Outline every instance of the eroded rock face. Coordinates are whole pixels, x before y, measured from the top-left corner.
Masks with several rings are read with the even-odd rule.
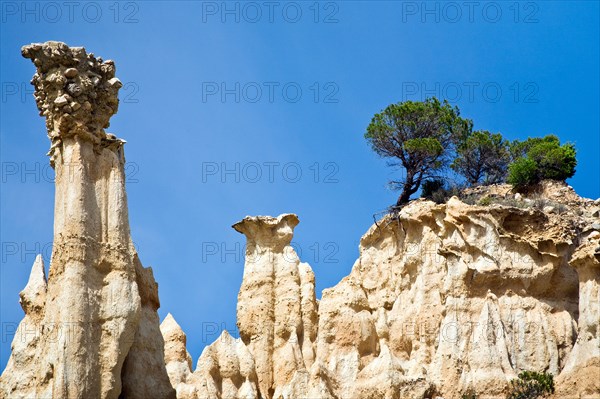
[[[534,209],[522,209],[500,206],[484,207],[467,205],[455,198],[440,206],[428,201],[417,201],[404,208],[398,218],[385,217],[362,238],[360,248],[361,254],[350,275],[334,288],[324,291],[320,304],[317,359],[328,365],[329,375],[335,379],[335,397],[404,397],[401,392],[412,397],[431,397],[435,392],[446,398],[458,398],[470,389],[485,395],[504,396],[510,380],[523,370],[547,371],[557,375],[562,371],[577,335],[578,307],[578,276],[567,263],[579,239],[579,227],[567,216],[549,215]],[[372,383],[383,375],[388,375],[378,384]]]
[[[158,397],[175,397],[164,364],[164,349],[157,316],[158,298],[157,288],[150,269],[144,269],[138,259],[130,235],[125,187],[123,141],[104,131],[117,108],[120,83],[114,76],[115,70],[113,61],[103,61],[81,48],[71,48],[60,42],[26,45],[21,52],[35,64],[37,71],[33,79],[36,101],[41,114],[46,117],[46,124],[52,144],[49,156],[56,173],[55,217],[53,250],[47,286],[44,281],[41,260],[36,261],[30,282],[21,297],[26,315],[19,328],[35,332],[35,337],[23,342],[17,335],[13,345],[15,349],[0,381],[0,391],[8,398],[118,398],[124,388],[129,398],[147,398],[150,391]]]
[[[164,339],[165,351],[165,362],[169,378],[176,391],[178,399],[198,399],[198,387],[195,386],[196,382],[192,374],[192,359],[186,348],[187,337],[179,325],[170,313],[169,313],[160,326],[161,333]]]
[[[412,202],[395,217],[386,216],[361,237],[360,256],[349,275],[333,288],[324,290],[320,303],[314,300],[314,277],[308,265],[299,262],[289,246],[293,228],[298,222],[295,215],[247,218],[233,227],[246,235],[248,241],[243,281],[238,298],[238,325],[242,342],[254,362],[259,396],[267,398],[433,398],[458,399],[471,390],[483,397],[505,398],[510,381],[524,370],[549,372],[556,376],[558,398],[600,396],[597,376],[600,371],[599,323],[600,235],[592,226],[599,208],[593,201],[581,199],[564,185],[547,183],[543,197],[564,202],[553,204],[560,210],[529,206],[526,198],[520,207],[497,205],[486,206],[468,205],[455,198],[442,205],[422,200]],[[193,387],[214,397],[225,397],[225,392],[205,389],[232,372],[218,373],[214,362],[200,361],[194,374],[210,375],[209,382],[187,379]],[[236,388],[228,391],[231,397],[254,397],[255,393],[241,393],[238,373]],[[506,186],[490,187],[490,191],[511,195]],[[185,363],[185,345],[177,362]],[[230,348],[235,341],[227,335]]]
[[[185,345],[185,335],[171,317],[167,317],[161,328],[165,339],[168,369],[172,384],[177,388],[178,397],[188,399],[211,398],[276,398],[326,397],[329,390],[320,376],[324,371],[315,362],[315,344],[317,333],[317,303],[315,298],[314,275],[309,265],[301,262],[290,244],[294,228],[298,223],[297,215],[286,214],[278,217],[248,217],[233,226],[237,231],[247,235],[246,260],[242,285],[238,297],[238,326],[241,338],[235,340],[226,330],[216,342],[204,349],[193,374]]]
[[[301,264],[294,250],[290,245],[294,228],[298,223],[297,215],[285,214],[277,218],[265,217],[247,217],[232,227],[247,237],[246,260],[242,285],[238,296],[237,321],[241,339],[247,345],[255,360],[260,392],[264,398],[278,397],[290,390],[289,384],[294,380],[307,379],[308,375],[307,371],[314,361],[317,323],[316,302],[314,290],[314,276],[308,264]]]
[[[590,398],[598,397],[600,390],[600,280],[600,234],[587,235],[585,242],[573,254],[570,264],[577,270],[579,277],[579,310],[577,339],[573,348],[567,357],[565,366],[558,378],[558,384],[557,397],[575,396],[579,395]]]

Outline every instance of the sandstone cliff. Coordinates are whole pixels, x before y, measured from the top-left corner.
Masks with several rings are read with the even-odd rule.
[[[228,334],[206,349],[194,373],[187,366],[185,375],[170,373],[174,386],[188,385],[177,391],[180,398],[246,397],[285,398],[460,398],[469,391],[478,393],[480,398],[505,398],[510,381],[524,370],[549,372],[557,377],[556,398],[600,398],[599,290],[600,274],[600,203],[580,198],[566,184],[547,182],[530,198],[512,194],[509,186],[495,186],[473,190],[462,198],[467,202],[487,197],[487,205],[470,205],[453,196],[445,205],[423,200],[414,201],[395,215],[388,215],[373,225],[360,241],[360,256],[349,275],[334,287],[324,290],[320,303],[314,297],[314,278],[309,265],[301,263],[289,244],[297,216],[248,217],[233,226],[247,237],[246,265],[238,300],[238,324],[241,340],[234,340]],[[188,375],[205,375],[218,364],[238,363],[242,352],[246,364],[254,369],[245,371],[245,380],[236,369],[237,388],[229,391],[190,389],[200,384]],[[181,347],[168,361],[168,368],[186,363],[184,333],[165,335],[166,345]],[[218,373],[209,372],[213,381],[231,375],[231,367]],[[241,392],[242,380],[253,388]],[[226,346],[235,349],[215,351],[214,347]],[[209,364],[201,360],[209,355],[215,360]]]
[[[142,398],[147,399],[278,398],[433,398],[458,399],[470,389],[483,398],[504,398],[510,381],[522,370],[551,372],[556,378],[556,398],[600,398],[600,202],[581,198],[563,183],[545,182],[536,193],[514,195],[509,186],[497,185],[470,190],[444,204],[415,200],[398,213],[379,220],[360,240],[360,255],[349,275],[316,300],[314,275],[309,265],[301,262],[290,244],[298,218],[294,215],[248,217],[232,226],[247,238],[243,280],[238,297],[237,316],[240,339],[224,331],[218,340],[204,349],[195,368],[186,347],[186,336],[171,314],[159,325],[159,291],[151,269],[143,267],[130,239],[125,188],[123,141],[104,131],[118,105],[114,63],[57,42],[24,46],[23,55],[33,61],[38,71],[33,79],[36,101],[51,140],[50,161],[56,171],[54,243],[48,279],[40,256],[19,299],[25,314],[12,343],[12,354],[0,380],[0,398]]]

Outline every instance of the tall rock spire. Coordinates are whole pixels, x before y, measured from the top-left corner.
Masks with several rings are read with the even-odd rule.
[[[122,84],[115,76],[115,64],[111,61],[104,61],[80,47],[69,47],[60,41],[23,46],[22,55],[32,60],[37,69],[32,81],[37,105],[41,115],[45,117],[48,134],[51,141],[50,161],[56,172],[54,237],[52,259],[44,302],[33,291],[40,291],[39,267],[34,266],[35,275],[20,296],[24,309],[39,307],[37,336],[32,356],[16,358],[14,352],[2,377],[0,389],[7,397],[89,398],[96,397],[117,399],[122,392],[122,381],[137,381],[134,385],[126,383],[128,398],[143,398],[151,388],[155,397],[172,398],[174,393],[167,376],[157,313],[158,294],[151,270],[143,268],[137,257],[130,235],[125,187],[123,141],[104,131],[118,107],[118,91]],[[128,357],[150,359],[150,372],[123,365]],[[21,379],[25,375],[32,375],[28,380]],[[139,340],[155,341],[145,344]]]
[[[314,360],[317,323],[317,309],[314,288],[314,276],[308,264],[301,264],[297,255],[290,244],[295,226],[300,222],[295,214],[284,214],[277,217],[247,217],[233,226],[235,230],[245,235],[247,239],[245,264],[242,285],[239,292],[237,310],[237,322],[241,339],[248,347],[254,357],[261,395],[266,398],[288,396],[293,380],[295,385],[307,385],[310,367]]]

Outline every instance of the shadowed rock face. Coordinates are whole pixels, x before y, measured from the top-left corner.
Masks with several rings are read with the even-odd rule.
[[[47,286],[43,284],[41,260],[35,262],[32,273],[33,283],[21,294],[26,315],[20,327],[23,331],[36,331],[35,338],[24,340],[16,336],[13,343],[13,353],[2,376],[0,391],[8,398],[117,398],[123,393],[129,398],[148,398],[151,391],[154,397],[175,397],[164,364],[164,347],[156,310],[159,306],[157,287],[150,268],[144,269],[138,259],[130,235],[125,187],[123,141],[104,131],[118,106],[117,92],[121,85],[115,77],[114,62],[98,59],[81,48],[71,48],[59,41],[23,46],[23,56],[32,60],[37,69],[32,82],[38,107],[45,118],[49,137],[52,143],[49,155],[56,174],[55,214],[53,252]]]

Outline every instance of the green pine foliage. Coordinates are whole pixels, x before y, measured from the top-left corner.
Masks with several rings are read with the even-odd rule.
[[[516,141],[511,144],[511,154],[514,160],[509,166],[508,171],[508,182],[519,188],[521,188],[533,185],[545,179],[549,179],[563,181],[571,177],[575,174],[577,162],[576,157],[576,149],[572,143],[568,143],[561,145],[557,136],[553,135],[549,135],[543,138],[530,138],[523,142]]]
[[[459,185],[446,185],[448,166],[470,186],[485,185],[508,182],[518,189],[524,189],[546,179],[563,181],[573,176],[577,167],[576,150],[572,143],[561,144],[559,138],[555,135],[510,142],[499,133],[494,133],[484,130],[473,131],[473,121],[462,117],[458,108],[434,97],[421,101],[408,101],[392,104],[373,116],[364,136],[374,151],[380,156],[389,159],[389,166],[401,166],[405,171],[404,179],[389,182],[402,191],[395,206],[399,207],[409,202],[411,196],[421,189],[421,196],[441,203],[461,189]]]

